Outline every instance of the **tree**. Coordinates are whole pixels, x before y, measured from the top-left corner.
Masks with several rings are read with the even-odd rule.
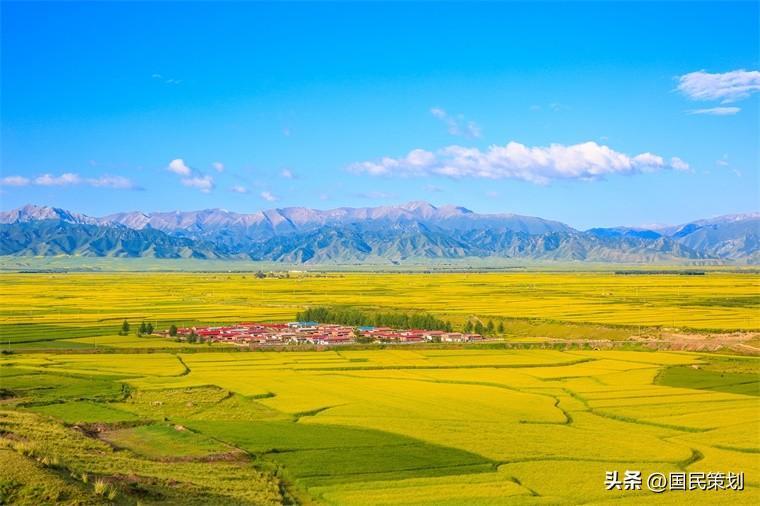
[[[148,322],[146,325],[146,333],[149,335],[153,333],[154,329],[152,323]]]
[[[169,335],[173,337],[177,336],[177,332],[178,330],[176,326],[177,325],[172,324],[169,329]]]
[[[266,275],[263,271],[259,270],[260,271],[256,272],[255,277],[258,279],[262,279],[266,277]]]
[[[127,320],[124,320],[122,324],[120,333],[121,335],[125,335],[129,333],[130,329],[130,325]]]
[[[370,336],[358,334],[355,338],[355,342],[361,344],[368,344],[373,342],[374,338]]]
[[[147,327],[145,322],[143,320],[140,325],[138,330],[137,333],[138,336],[141,336],[147,333]]]
[[[465,324],[463,328],[463,332],[466,333],[471,333],[473,329],[472,322],[468,320]]]
[[[198,339],[198,337],[194,330],[191,330],[191,332],[186,340],[190,343],[196,343]]]
[[[482,323],[482,322],[479,321],[475,324],[474,329],[475,333],[482,335],[484,332],[484,327]]]
[[[494,330],[494,325],[492,320],[489,320],[486,326],[486,333],[490,335],[491,334],[493,334]]]
[[[504,324],[503,321],[500,321],[498,325],[497,330],[499,334],[504,334],[505,330]]]

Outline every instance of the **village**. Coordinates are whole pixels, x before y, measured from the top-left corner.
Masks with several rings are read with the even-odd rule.
[[[458,343],[479,341],[484,338],[479,334],[416,329],[395,329],[388,327],[360,326],[350,326],[338,324],[318,323],[311,320],[286,323],[266,323],[246,322],[231,326],[186,327],[178,328],[174,331],[162,331],[162,335],[190,342],[226,343],[242,346],[313,345],[347,345],[357,343],[418,343],[429,342]]]

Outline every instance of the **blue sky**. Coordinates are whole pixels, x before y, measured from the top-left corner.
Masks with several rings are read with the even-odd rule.
[[[480,212],[512,212],[559,220],[578,227],[652,223],[677,223],[708,216],[758,210],[760,194],[758,8],[757,2],[581,3],[285,3],[2,3],[2,209],[30,203],[53,205],[95,215],[128,210],[186,210],[218,207],[241,212],[284,206],[330,207],[387,205],[416,200],[462,205]]]

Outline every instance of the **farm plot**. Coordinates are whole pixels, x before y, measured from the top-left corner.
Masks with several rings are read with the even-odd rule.
[[[151,341],[118,340],[115,335],[124,319],[135,325],[148,320],[157,328],[255,321],[290,321],[306,307],[319,305],[364,307],[393,311],[425,311],[452,322],[457,329],[468,319],[503,321],[506,335],[513,337],[539,337],[624,339],[661,326],[695,330],[760,331],[759,300],[760,278],[759,274],[712,271],[703,276],[656,275],[618,276],[611,273],[545,272],[414,274],[295,274],[287,278],[264,278],[242,273],[132,273],[2,274],[3,290],[0,294],[0,344],[13,349],[80,347],[90,345],[144,348],[152,346]]]
[[[235,482],[247,475],[262,486],[256,493],[266,497],[269,480],[280,480],[279,489],[299,501],[332,504],[576,504],[580,502],[751,504],[760,491],[760,466],[757,461],[760,397],[714,388],[716,375],[759,373],[757,359],[668,352],[509,350],[394,350],[261,353],[218,352],[146,355],[152,360],[128,360],[129,355],[10,355],[0,359],[3,386],[10,396],[4,417],[22,425],[5,424],[2,429],[34,442],[41,451],[69,455],[66,466],[115,480],[120,466],[134,466],[154,481],[139,486],[174,498],[162,488],[173,472],[186,491],[199,486],[208,497],[257,502]],[[654,495],[647,491],[605,491],[605,471],[630,469],[648,472],[745,472],[745,491]],[[679,372],[672,387],[666,373],[684,367],[709,374],[692,389]],[[94,440],[70,425],[82,423],[96,424],[101,432]],[[81,378],[92,379],[94,387],[85,391]],[[121,494],[130,495],[130,489],[116,479]],[[142,502],[158,502],[154,494]]]

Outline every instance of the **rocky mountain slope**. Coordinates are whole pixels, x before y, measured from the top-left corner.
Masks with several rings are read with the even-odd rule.
[[[686,260],[717,260],[760,263],[760,213],[737,215],[702,220],[674,227],[642,228],[618,227],[580,231],[559,222],[511,214],[479,214],[462,207],[450,206],[436,207],[424,202],[413,202],[400,206],[322,210],[299,208],[268,209],[251,214],[240,214],[218,209],[186,212],[152,213],[132,212],[100,217],[92,217],[56,208],[30,205],[0,213],[0,255],[66,255],[177,258],[240,258],[302,263],[337,262],[374,260],[398,263],[408,259],[490,257],[564,261],[651,262]]]

